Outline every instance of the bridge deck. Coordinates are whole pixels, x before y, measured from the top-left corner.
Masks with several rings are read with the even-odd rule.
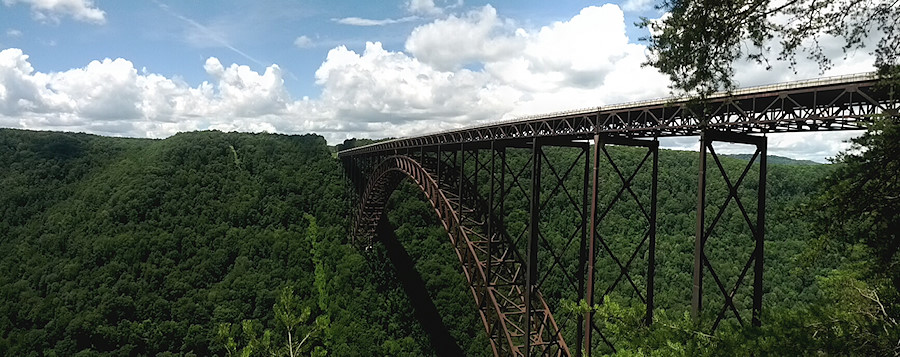
[[[508,142],[513,145],[535,137],[557,137],[563,139],[587,139],[596,134],[629,137],[658,137],[699,135],[705,128],[744,133],[771,133],[861,129],[876,116],[886,112],[897,115],[897,104],[889,101],[876,87],[878,80],[873,73],[853,75],[740,89],[727,93],[718,93],[701,102],[693,98],[676,97],[656,100],[636,102],[533,116],[411,137],[396,139],[341,151],[340,157],[374,154],[402,149],[466,143]]]
[[[593,306],[627,279],[637,300],[646,306],[645,321],[653,322],[659,141],[632,138],[701,135],[691,309],[694,318],[715,316],[710,329],[714,332],[724,318],[733,318],[742,325],[748,308],[753,326],[760,326],[763,294],[763,265],[765,234],[767,137],[747,134],[863,129],[881,115],[898,118],[898,100],[879,87],[876,76],[865,74],[742,89],[710,96],[702,101],[692,98],[670,98],[546,114],[382,142],[339,152],[349,179],[358,194],[358,205],[353,221],[354,237],[370,244],[376,239],[374,226],[384,215],[387,199],[401,181],[410,177],[425,193],[453,244],[496,356],[580,355],[605,346],[614,351],[616,341],[607,339],[590,309],[576,319],[567,316],[558,323],[551,311],[565,295]],[[743,271],[722,283],[704,249],[722,214],[731,202],[738,207],[754,244],[749,256],[727,257],[746,261]],[[632,239],[636,247],[613,250],[600,229],[611,224],[606,213],[628,201],[627,194],[639,206],[647,229],[622,239]],[[712,146],[716,141],[755,145],[756,151],[739,176],[732,182]],[[606,144],[646,148],[642,162],[622,166],[606,150]],[[722,206],[707,202],[707,178],[721,175],[729,193]],[[550,159],[543,149],[548,146],[575,146],[581,154]],[[739,288],[752,284],[752,306],[733,303]],[[507,218],[512,210],[528,214],[511,235]],[[600,265],[621,273],[613,281],[594,274]],[[601,165],[614,171],[619,180],[600,181]],[[753,199],[738,187],[755,191],[756,210],[747,210],[744,205]],[[550,288],[542,283],[552,274],[567,282]],[[516,157],[529,159],[507,161],[507,147],[523,148]],[[646,253],[646,270],[632,267],[630,262]],[[565,244],[551,245],[545,237],[549,229]],[[759,159],[753,184],[743,182]],[[707,206],[719,208],[715,219],[707,220]],[[722,303],[717,316],[707,305],[711,302]],[[617,192],[611,201],[600,199],[602,192]],[[575,225],[548,225],[560,217]],[[509,196],[528,207],[507,205]],[[645,284],[636,284],[630,276],[642,276]],[[722,300],[705,300],[705,295],[718,296],[721,291]],[[630,187],[643,184],[640,196]],[[566,339],[575,343],[570,351]],[[708,156],[714,165],[707,168]]]

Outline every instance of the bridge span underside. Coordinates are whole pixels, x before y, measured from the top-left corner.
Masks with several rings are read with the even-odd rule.
[[[762,306],[766,197],[766,133],[862,129],[880,117],[898,118],[897,103],[881,90],[871,76],[856,77],[752,89],[712,97],[704,102],[685,100],[656,101],[548,115],[385,142],[343,151],[339,155],[356,193],[357,207],[353,223],[353,238],[358,244],[369,245],[378,239],[376,232],[390,194],[405,179],[420,187],[441,221],[460,262],[495,356],[578,355],[600,349],[614,352],[616,345],[588,307],[602,303],[613,291],[643,306],[645,324],[653,322],[656,257],[659,136],[700,136],[700,149],[693,270],[692,313],[711,332],[725,319],[759,325]],[[718,273],[706,255],[705,248],[724,212],[729,208],[739,213],[748,236],[745,254],[736,257],[744,268],[734,274]],[[726,171],[714,149],[717,142],[744,144],[755,152],[740,172]],[[641,214],[628,219],[642,222],[640,231],[616,232],[613,213],[626,207]],[[707,202],[707,183],[711,178],[724,183],[727,193],[723,201]],[[641,161],[623,160],[608,148],[622,145],[640,153]],[[704,288],[715,291],[711,306],[704,305]],[[601,171],[614,173],[615,180],[599,182]]]

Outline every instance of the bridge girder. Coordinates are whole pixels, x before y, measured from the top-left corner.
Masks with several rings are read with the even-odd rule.
[[[480,146],[440,146],[434,151],[418,150],[380,158],[364,157],[361,162],[345,161],[348,171],[369,166],[367,173],[350,173],[350,177],[369,177],[359,194],[357,214],[354,223],[354,238],[364,245],[373,244],[376,224],[382,217],[388,197],[403,179],[410,178],[422,189],[447,231],[461,264],[496,355],[551,355],[572,356],[563,334],[565,328],[576,343],[575,356],[591,349],[591,334],[599,334],[603,345],[614,351],[613,343],[605,338],[597,325],[592,323],[592,314],[565,318],[562,325],[558,325],[551,308],[546,299],[541,287],[551,275],[563,277],[566,289],[552,292],[553,297],[593,303],[594,286],[603,287],[598,293],[600,301],[621,281],[628,280],[647,307],[647,320],[652,319],[653,261],[640,275],[650,274],[645,287],[638,288],[632,278],[634,271],[629,267],[639,251],[649,251],[652,259],[655,241],[655,189],[658,145],[656,141],[600,137],[594,155],[595,164],[591,164],[591,142],[566,140],[531,140],[530,145],[501,146],[497,143],[486,149]],[[639,246],[632,251],[617,251],[606,244],[596,228],[620,198],[601,204],[596,197],[599,187],[610,185],[591,180],[591,167],[597,168],[596,160],[604,160],[617,170],[616,162],[608,153],[603,157],[607,145],[641,146],[648,150],[644,162],[652,162],[653,195],[640,206],[646,208],[647,230]],[[555,246],[542,230],[551,215],[545,209],[551,200],[562,200],[577,223],[569,232],[552,232],[567,237],[562,246]],[[506,222],[507,198],[515,194],[528,200],[529,219],[526,229],[510,232]],[[623,273],[610,285],[594,284],[594,257],[602,254],[613,258]],[[619,194],[638,198],[629,187],[643,164],[629,173],[617,172],[622,184]],[[578,155],[566,162],[553,162],[544,150],[577,150]],[[506,161],[508,149],[528,152],[528,161],[517,166]],[[569,260],[577,260],[574,269],[563,268]],[[619,262],[618,256],[630,258]],[[538,252],[546,259],[538,260]]]
[[[396,139],[342,151],[341,156],[382,155],[388,151],[422,147],[433,148],[439,145],[484,144],[494,141],[525,143],[536,137],[591,140],[594,135],[653,138],[676,136],[698,136],[705,130],[725,131],[749,134],[847,130],[861,130],[876,117],[885,114],[896,117],[900,114],[897,98],[890,97],[888,89],[878,86],[878,79],[871,74],[844,78],[753,88],[715,95],[702,102],[694,98],[674,98],[601,107],[529,117],[407,138]]]
[[[550,309],[561,299],[584,301],[590,307],[619,286],[624,286],[646,306],[645,322],[653,322],[658,168],[658,137],[701,135],[698,200],[693,272],[692,315],[714,317],[710,330],[715,331],[730,309],[738,323],[745,323],[734,300],[747,275],[752,273],[752,324],[759,326],[763,292],[763,250],[765,233],[766,137],[752,134],[789,132],[862,129],[879,117],[900,118],[897,100],[876,89],[876,79],[866,77],[783,87],[776,86],[717,96],[704,102],[676,99],[623,105],[542,116],[372,144],[338,153],[359,198],[352,234],[364,244],[372,244],[375,223],[381,218],[389,195],[404,178],[411,178],[425,193],[447,231],[462,266],[496,356],[580,355],[602,346],[614,351],[614,344],[595,323],[591,308],[574,320],[565,318],[558,324]],[[724,211],[733,201],[747,224],[754,246],[733,285],[716,272],[704,248]],[[622,250],[610,247],[602,232],[606,215],[624,199],[634,199],[647,226],[643,236],[633,238],[637,246]],[[544,206],[551,198],[565,201],[576,228],[565,233],[564,246],[555,248],[543,235]],[[755,146],[754,156],[733,182],[712,147],[714,142],[728,142]],[[712,220],[707,219],[707,164],[710,157],[717,166],[713,174],[723,179],[729,192]],[[624,171],[606,149],[607,145],[642,147],[648,150],[641,163]],[[507,198],[514,193],[528,202],[527,229],[509,232]],[[755,218],[743,202],[738,190],[754,165],[759,165]],[[601,165],[617,174],[616,193],[610,202],[600,202],[600,190],[611,185],[597,181]],[[704,284],[718,290],[724,303],[715,315],[703,314]],[[571,292],[545,291],[542,283],[551,270],[566,279]],[[543,151],[551,146],[581,152],[572,162],[552,162]],[[640,170],[650,170],[649,197],[641,197],[631,188]],[[632,262],[640,253],[647,253],[643,287],[634,281]],[[620,271],[615,280],[602,282],[594,275],[599,262]],[[526,164],[512,168],[506,156],[509,150],[529,151]],[[580,192],[572,193],[572,182],[583,163]],[[574,268],[562,268],[566,259],[578,259]],[[577,341],[571,353],[565,338]],[[607,261],[596,261],[601,252]],[[714,285],[703,277],[711,275]]]

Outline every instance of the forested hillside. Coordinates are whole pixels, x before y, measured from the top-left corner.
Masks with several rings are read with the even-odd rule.
[[[180,134],[164,140],[121,139],[79,134],[0,130],[0,279],[0,356],[77,355],[229,355],[252,344],[262,354],[264,329],[269,329],[272,349],[285,345],[286,325],[276,318],[274,306],[284,286],[293,290],[294,342],[313,331],[300,350],[307,354],[316,347],[336,355],[377,355],[403,344],[415,345],[407,304],[391,302],[404,296],[396,283],[368,275],[365,260],[345,243],[347,206],[341,170],[322,137],[204,132]],[[234,340],[232,351],[227,350],[229,336]],[[310,230],[312,220],[317,223],[317,230]]]
[[[79,134],[0,130],[0,356],[187,355],[288,355],[289,348],[301,355],[366,356],[374,355],[429,356],[450,337],[453,350],[469,355],[489,355],[488,342],[455,254],[432,209],[413,185],[402,185],[390,200],[388,217],[397,236],[365,252],[348,245],[349,197],[339,163],[322,137],[210,132],[182,133],[164,140],[111,138]],[[660,176],[656,289],[657,321],[650,329],[641,325],[642,310],[623,282],[598,309],[598,322],[617,345],[619,354],[704,355],[783,351],[834,353],[854,342],[858,353],[867,353],[885,325],[864,315],[874,306],[864,293],[870,290],[861,277],[868,253],[863,246],[824,239],[813,216],[824,180],[834,174],[836,165],[769,165],[764,315],[764,329],[739,329],[731,319],[712,337],[684,316],[690,305],[692,254],[697,191],[697,153],[662,150],[660,154]],[[752,247],[743,218],[734,206],[728,209],[706,249],[717,270],[732,283]],[[643,228],[636,204],[627,202],[612,212],[601,230],[613,247],[630,247]],[[522,196],[510,195],[507,224],[513,229],[524,229],[527,205]],[[636,150],[613,148],[611,152],[625,170],[636,165],[643,156]],[[723,182],[710,179],[710,208],[721,204],[727,192]],[[749,320],[749,288],[738,291],[735,302]],[[544,291],[568,299],[558,277],[548,281]],[[545,221],[544,229],[571,230],[571,218]],[[725,169],[739,173],[747,159],[723,158]],[[619,270],[600,260],[598,276],[608,280]],[[572,160],[572,150],[548,150],[550,159]],[[755,166],[740,194],[753,197]],[[510,152],[510,163],[523,165],[525,153]],[[604,169],[602,180],[612,185],[617,179],[612,170]],[[713,284],[705,289],[715,307],[717,290]],[[555,199],[546,210],[560,210],[564,200]],[[615,193],[612,187],[600,197],[607,203]],[[635,184],[634,189],[642,198],[648,187]],[[578,313],[557,306],[560,317]],[[755,216],[755,202],[747,197],[750,213]],[[635,271],[642,270],[643,253],[635,263]],[[864,330],[868,341],[852,340]],[[556,245],[563,235],[547,234]],[[345,142],[342,148],[368,142]],[[568,182],[574,190],[582,183]]]

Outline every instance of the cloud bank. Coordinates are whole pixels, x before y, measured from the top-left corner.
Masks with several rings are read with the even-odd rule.
[[[61,17],[71,17],[78,21],[97,24],[104,24],[106,20],[104,11],[96,7],[92,0],[3,0],[3,4],[9,7],[19,3],[29,5],[32,12],[32,16],[37,20],[42,22],[59,23]]]
[[[408,37],[403,51],[386,49],[380,42],[369,42],[360,53],[341,46],[331,49],[313,78],[322,91],[318,98],[293,98],[285,87],[281,68],[275,63],[258,72],[242,64],[224,64],[212,56],[202,65],[209,79],[196,85],[138,69],[133,63],[123,58],[96,60],[83,67],[61,72],[41,72],[32,67],[27,54],[16,48],[0,50],[0,127],[78,131],[108,135],[164,138],[180,131],[209,129],[293,133],[317,132],[333,143],[352,137],[393,137],[413,135],[544,112],[597,106],[667,96],[667,78],[654,69],[640,66],[646,57],[646,46],[628,41],[622,9],[615,5],[591,6],[569,19],[537,28],[523,28],[488,5],[463,13],[446,15],[415,28]],[[783,146],[818,160],[836,150],[820,140],[797,140],[789,138],[771,141],[773,155]],[[738,78],[758,79],[761,70],[739,67]],[[768,73],[767,78],[782,80],[792,75],[787,69]],[[409,2],[410,10],[415,5],[426,11],[434,2]],[[696,147],[696,141],[675,141],[670,146]],[[294,44],[299,47],[311,45],[311,40],[302,36]],[[855,57],[852,69],[864,68]]]

